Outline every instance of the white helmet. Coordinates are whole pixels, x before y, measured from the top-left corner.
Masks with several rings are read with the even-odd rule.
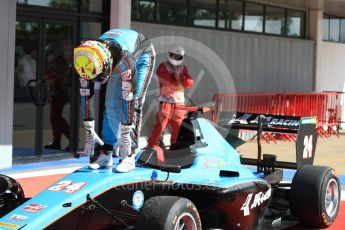
[[[183,61],[185,53],[185,51],[183,47],[181,46],[174,46],[168,50],[168,58],[169,62],[173,65],[180,65]]]

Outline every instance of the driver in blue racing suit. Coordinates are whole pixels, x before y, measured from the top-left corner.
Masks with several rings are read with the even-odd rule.
[[[108,167],[112,167],[112,154],[114,150],[121,159],[121,163],[116,166],[116,172],[127,172],[135,169],[134,152],[138,145],[138,139],[140,134],[142,114],[142,109],[147,89],[152,76],[155,62],[155,53],[153,45],[142,34],[130,29],[112,29],[101,35],[97,40],[84,41],[81,45],[74,49],[74,65],[77,72],[80,77],[80,90],[82,106],[82,112],[86,134],[84,153],[86,155],[92,155],[94,151],[94,147],[96,142],[102,145],[101,152],[97,160],[89,165],[93,169]],[[93,100],[95,81],[103,84],[107,82],[107,86],[105,104],[102,132],[103,142],[98,136],[94,129],[94,117]]]

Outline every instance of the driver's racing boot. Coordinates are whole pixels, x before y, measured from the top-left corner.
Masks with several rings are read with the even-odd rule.
[[[112,151],[104,151],[104,152],[100,154],[96,160],[92,163],[91,163],[89,167],[92,169],[96,169],[103,168],[112,167],[113,164]]]
[[[123,173],[131,171],[135,169],[135,155],[133,154],[130,156],[126,156],[116,168],[116,172],[120,172]]]

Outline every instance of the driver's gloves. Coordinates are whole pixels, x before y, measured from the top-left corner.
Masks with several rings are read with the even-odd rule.
[[[115,147],[115,151],[116,151],[118,156],[122,159],[123,159],[126,157],[131,155],[131,139],[130,134],[132,129],[132,125],[122,125],[121,123],[119,130],[119,134],[118,141]]]
[[[97,134],[94,129],[94,121],[84,121],[85,131],[85,140],[84,155],[88,156],[93,155],[94,155],[94,151],[95,143],[97,143],[101,145],[104,145],[104,143]]]

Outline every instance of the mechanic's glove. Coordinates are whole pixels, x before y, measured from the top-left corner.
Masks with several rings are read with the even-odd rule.
[[[94,151],[95,143],[97,143],[101,145],[104,145],[104,143],[97,134],[94,130],[94,121],[84,121],[85,131],[86,129],[85,136],[85,140],[84,155],[89,156],[94,154]]]
[[[131,140],[130,133],[132,129],[132,125],[123,125],[121,124],[119,128],[119,134],[118,141],[115,147],[117,154],[121,159],[123,159],[131,154]]]
[[[182,84],[184,88],[190,88],[192,87],[194,82],[193,80],[190,76],[186,75],[185,74],[182,78]]]

